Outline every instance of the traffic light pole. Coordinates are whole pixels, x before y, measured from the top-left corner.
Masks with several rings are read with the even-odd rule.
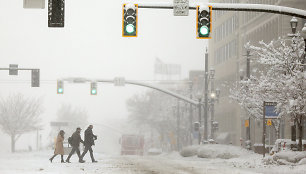
[[[201,105],[203,104],[197,101],[184,96],[173,92],[166,89],[161,88],[153,85],[144,83],[140,81],[125,80],[124,83],[127,84],[133,85],[146,87],[157,90],[179,99],[196,106]],[[90,82],[94,81],[98,83],[111,83],[115,84],[115,80],[101,79],[95,79],[77,78],[62,78],[64,79],[60,79],[60,81],[65,81],[75,83],[83,83]]]
[[[212,10],[233,11],[243,11],[262,12],[278,14],[279,14],[291,16],[295,16],[301,18],[306,19],[306,11],[304,10],[288,7],[274,5],[260,4],[247,4],[233,3],[235,4],[229,3],[204,3],[198,2],[200,3],[190,3],[189,6],[189,10],[196,10],[196,7],[200,5],[211,6],[212,6]],[[152,3],[148,2],[145,2],[141,3],[136,3],[138,4],[138,8],[142,8],[161,9],[173,9],[173,3],[171,2],[160,2]]]
[[[201,112],[202,108],[201,106],[203,105],[198,105],[198,111],[199,117],[198,115],[198,120],[201,126],[201,114],[202,116]],[[201,133],[199,129],[198,142],[200,145],[201,143]],[[199,103],[201,103],[201,98],[197,99],[199,100]]]
[[[189,114],[190,128],[190,145],[192,145],[192,141],[193,137],[192,138],[193,133],[192,135],[193,131],[193,106],[190,102],[190,106],[189,110],[190,108],[190,114],[189,112],[190,116]],[[190,89],[190,98],[192,101],[192,91],[193,85],[191,81],[190,84],[189,89],[190,87],[189,91]]]
[[[181,144],[180,137],[180,102],[181,101],[177,100],[177,114],[176,112],[177,118],[177,150],[180,151],[180,142]]]
[[[18,75],[18,71],[30,71],[32,72],[31,79],[31,87],[39,87],[40,85],[40,80],[38,79],[40,79],[39,75],[40,73],[40,69],[28,68],[18,68],[18,65],[16,64],[14,64],[14,67],[11,63],[10,65],[10,68],[0,68],[0,70],[7,70],[9,71],[9,75]]]
[[[205,99],[204,104],[204,140],[206,140],[207,142],[208,136],[208,54],[206,51],[205,56],[205,79],[204,84],[205,82],[204,87],[204,101]]]

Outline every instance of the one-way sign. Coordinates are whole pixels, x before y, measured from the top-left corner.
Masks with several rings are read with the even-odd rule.
[[[188,16],[189,12],[189,0],[173,0],[173,10],[174,16]]]

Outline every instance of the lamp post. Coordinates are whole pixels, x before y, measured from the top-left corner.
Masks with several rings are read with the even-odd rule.
[[[210,138],[213,139],[214,139],[214,125],[213,127],[214,119],[214,104],[216,96],[214,84],[215,69],[213,68],[211,68],[210,71],[209,78],[210,76],[211,86],[210,102],[211,106],[211,134]]]
[[[304,39],[304,46],[305,44],[304,49],[304,58],[302,62],[303,65],[304,63],[303,67],[304,65],[304,71],[306,71],[306,64],[305,66],[306,62],[306,24],[305,22],[303,29],[302,27],[301,35]]]
[[[205,60],[205,72],[204,89],[204,130],[203,137],[204,135],[204,140],[207,141],[208,137],[208,54],[207,49],[206,47]]]
[[[251,129],[250,128],[251,124],[250,124],[251,122],[250,117],[247,112],[247,116],[245,116],[249,119],[244,121],[247,121],[248,123],[246,127],[246,139],[245,144],[246,142],[246,147],[247,149],[251,149],[251,131],[250,133]],[[246,51],[246,55],[242,55],[245,56],[246,56],[246,80],[249,80],[250,78],[250,58],[251,56],[250,51],[248,48]],[[243,80],[243,74],[241,80]],[[292,25],[294,25],[293,23]]]
[[[298,22],[297,18],[293,17],[290,21],[290,24],[292,31],[293,34],[292,35],[294,38],[296,31],[296,27],[297,29]],[[295,142],[296,140],[296,118],[295,120],[294,118],[293,123],[291,127],[291,140]]]

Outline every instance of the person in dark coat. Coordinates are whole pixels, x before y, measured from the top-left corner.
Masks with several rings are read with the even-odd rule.
[[[83,158],[88,151],[89,149],[91,159],[93,163],[94,163],[98,162],[94,159],[93,153],[92,146],[95,145],[94,140],[98,139],[97,138],[97,136],[93,134],[92,128],[93,130],[93,125],[89,125],[89,127],[85,130],[84,134],[85,140],[84,142],[85,148],[81,156],[82,161],[83,159]]]
[[[80,134],[81,132],[81,128],[78,127],[74,133],[72,134],[71,139],[71,143],[72,149],[69,155],[66,160],[67,163],[70,163],[70,159],[72,155],[73,155],[75,151],[76,152],[79,158],[79,162],[82,163],[86,162],[81,158],[80,153],[79,146],[81,141],[84,145],[84,141],[81,138]]]
[[[62,130],[61,129],[57,137],[55,146],[54,155],[49,159],[52,164],[53,159],[58,155],[61,155],[61,163],[65,163],[63,157],[64,153],[64,149],[63,145],[64,137],[65,132]]]

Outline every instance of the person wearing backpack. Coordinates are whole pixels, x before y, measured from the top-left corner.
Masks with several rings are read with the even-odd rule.
[[[84,145],[84,141],[81,139],[80,132],[81,134],[81,129],[79,126],[74,133],[73,133],[71,137],[69,137],[68,142],[71,144],[72,148],[72,149],[69,155],[66,160],[67,163],[70,163],[70,159],[72,155],[73,155],[75,151],[76,152],[79,158],[79,162],[82,163],[86,162],[81,158],[80,153],[79,146],[81,141]]]
[[[92,161],[92,163],[96,163],[97,162],[94,158],[93,153],[92,146],[95,145],[94,140],[97,140],[97,136],[93,134],[92,128],[93,130],[93,125],[89,125],[89,127],[85,130],[84,135],[84,140],[85,140],[84,142],[85,148],[81,156],[82,161],[83,159],[83,158],[88,151],[90,152],[90,156]]]
[[[54,153],[54,155],[49,159],[52,164],[53,159],[58,155],[61,155],[61,163],[65,163],[63,158],[64,154],[64,149],[63,145],[64,137],[65,132],[63,130],[59,130],[61,131],[59,132],[57,137],[56,142]]]

